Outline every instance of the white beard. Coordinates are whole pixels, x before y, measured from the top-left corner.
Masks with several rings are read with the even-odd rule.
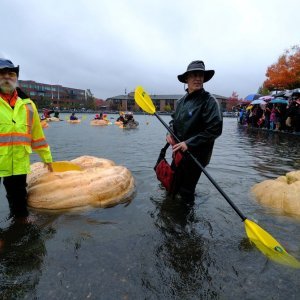
[[[0,91],[5,94],[12,94],[14,90],[15,90],[18,85],[17,81],[14,82],[6,80],[1,80],[0,83]]]

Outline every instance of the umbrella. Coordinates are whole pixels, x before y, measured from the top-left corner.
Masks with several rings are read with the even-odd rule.
[[[291,90],[286,92],[284,95],[284,97],[287,97],[300,95],[300,90],[299,88],[297,89]]]
[[[248,100],[252,101],[257,99],[262,96],[259,94],[250,94],[243,99],[245,100],[247,100],[250,101]]]
[[[273,99],[274,97],[270,95],[266,95],[268,96],[263,96],[259,98],[261,100],[268,101]]]
[[[293,90],[291,91],[287,91],[284,95],[285,97],[289,97],[293,95]]]
[[[275,98],[271,100],[270,103],[277,103],[288,104],[288,100],[287,100],[283,98]]]
[[[293,93],[300,94],[300,88],[296,88],[298,89],[294,89],[293,92]]]
[[[257,99],[253,101],[252,100],[251,105],[261,104],[264,104],[265,106],[266,102],[264,100],[260,99]]]
[[[272,95],[275,97],[284,97],[287,92],[288,91],[279,91],[278,93],[276,92],[277,93]]]

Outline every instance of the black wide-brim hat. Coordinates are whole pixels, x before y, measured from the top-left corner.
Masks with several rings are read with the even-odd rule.
[[[6,59],[0,58],[0,69],[4,70],[4,69],[8,70],[12,72],[15,72],[19,77],[19,66],[16,67],[10,60]]]
[[[204,82],[206,82],[208,81],[214,76],[215,72],[214,70],[205,70],[205,65],[203,61],[193,61],[188,65],[187,70],[187,71],[182,74],[177,76],[179,81],[183,83],[186,83],[186,77],[189,72],[200,71],[200,72],[204,72]]]

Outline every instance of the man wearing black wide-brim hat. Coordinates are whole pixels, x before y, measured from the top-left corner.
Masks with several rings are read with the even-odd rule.
[[[186,93],[182,98],[178,100],[175,112],[172,116],[173,120],[169,123],[175,134],[182,142],[175,144],[171,136],[167,134],[167,141],[173,145],[173,151],[191,152],[204,167],[209,163],[212,153],[215,139],[222,134],[222,114],[218,102],[210,93],[204,90],[203,83],[208,81],[214,76],[215,70],[206,70],[203,61],[192,61],[188,66],[186,71],[182,74],[178,75],[178,80],[187,85]],[[179,193],[182,197],[188,201],[193,201],[196,186],[201,174],[201,170],[194,162],[189,155],[185,155],[177,171],[175,193]]]

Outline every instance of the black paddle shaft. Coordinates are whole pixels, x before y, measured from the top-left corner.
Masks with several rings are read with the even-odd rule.
[[[240,217],[242,220],[243,221],[248,218],[246,218],[246,217],[238,208],[216,182],[209,174],[201,164],[196,158],[195,156],[188,151],[186,151],[188,154],[199,167],[202,171],[207,177],[210,181],[217,189],[222,195],[225,199],[236,212]],[[166,123],[162,120],[160,116],[155,112],[154,114],[158,119],[170,133],[175,139],[177,142],[181,142],[178,138]]]

